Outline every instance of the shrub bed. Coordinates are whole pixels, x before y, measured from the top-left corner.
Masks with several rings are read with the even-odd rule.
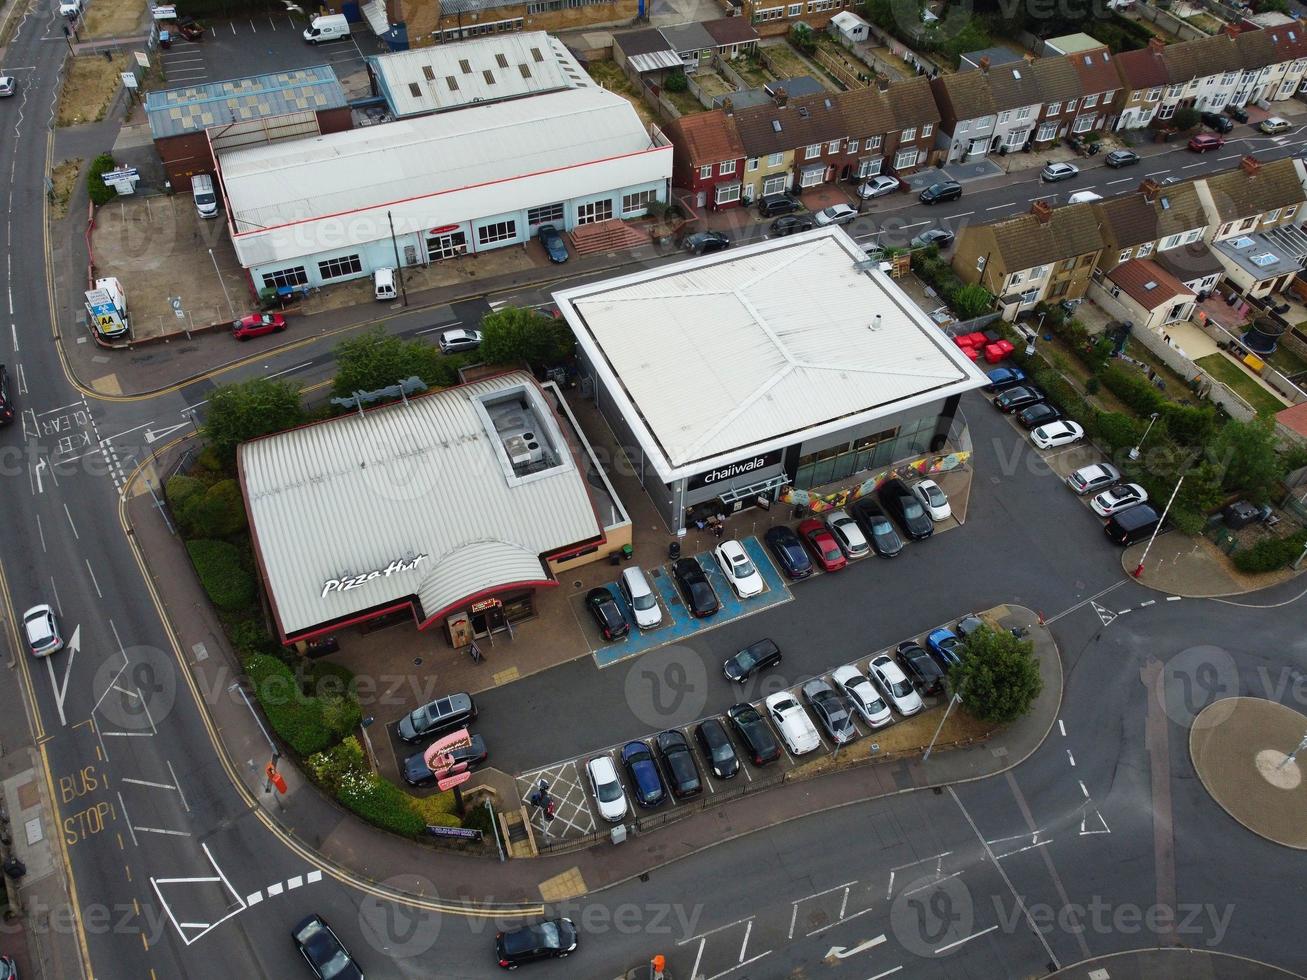
[[[204,588],[213,604],[224,611],[237,611],[251,608],[255,598],[255,583],[253,577],[246,569],[239,549],[225,541],[200,539],[188,541],[186,547]]]
[[[1233,556],[1233,562],[1239,571],[1247,573],[1261,573],[1273,571],[1286,567],[1300,555],[1307,544],[1307,531],[1300,531],[1294,535],[1284,538],[1271,538],[1262,540],[1250,547],[1236,552]]]

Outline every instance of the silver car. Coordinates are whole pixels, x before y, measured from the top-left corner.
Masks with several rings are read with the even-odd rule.
[[[1066,478],[1067,485],[1077,494],[1083,496],[1090,493],[1096,493],[1113,485],[1121,479],[1121,474],[1115,467],[1107,463],[1090,464],[1079,469]]]
[[[12,76],[0,75],[0,97],[8,97],[14,95],[16,91],[16,79]]]
[[[473,350],[480,346],[482,339],[481,331],[471,329],[457,328],[445,332],[439,337],[438,344],[441,351],[446,354]]]
[[[842,552],[850,559],[865,557],[870,551],[869,543],[858,524],[843,510],[835,510],[826,520],[827,527],[835,538]]]
[[[30,608],[23,616],[24,633],[33,656],[42,657],[48,656],[63,648],[64,643],[54,611],[47,603]]]

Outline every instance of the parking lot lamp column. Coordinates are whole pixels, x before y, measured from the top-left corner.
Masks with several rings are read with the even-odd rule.
[[[1158,418],[1160,413],[1155,412],[1151,414],[1149,423],[1143,435],[1138,442],[1129,452],[1128,456],[1131,461],[1135,461],[1139,459],[1141,452],[1141,446],[1145,441],[1153,425]]]
[[[400,288],[402,300],[402,306],[407,307],[407,299],[406,290],[402,268],[400,261],[392,214],[388,210],[387,215],[394,254],[396,270],[396,276],[398,280]]]
[[[943,716],[923,756],[922,762],[925,763],[929,758],[936,742],[949,715],[955,706],[961,702],[961,698],[959,694],[955,692],[950,699]]]
[[[1140,578],[1143,572],[1146,558],[1160,530],[1165,523],[1167,516],[1184,478],[1183,474],[1179,479],[1155,528],[1133,574],[1134,578]]]
[[[1305,734],[1291,754],[1287,755],[1281,763],[1276,767],[1277,771],[1283,769],[1291,763],[1296,762],[1296,756],[1302,751],[1307,748],[1307,734]]]

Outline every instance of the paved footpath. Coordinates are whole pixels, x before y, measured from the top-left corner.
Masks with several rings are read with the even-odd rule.
[[[538,903],[545,899],[561,899],[606,888],[724,841],[823,810],[902,792],[991,776],[1019,764],[1040,745],[1056,719],[1062,698],[1063,676],[1057,645],[1031,609],[1011,605],[1001,621],[1006,626],[1034,626],[1031,634],[1040,663],[1043,691],[1029,714],[986,743],[935,753],[928,763],[904,759],[867,765],[781,786],[713,807],[617,845],[608,844],[574,852],[505,862],[433,850],[368,826],[325,796],[285,759],[279,767],[289,786],[285,797],[265,793],[263,770],[271,750],[257,717],[232,686],[239,677],[234,657],[181,545],[154,509],[152,498],[138,483],[129,486],[126,507],[135,542],[148,566],[153,586],[169,618],[188,669],[203,696],[228,767],[269,819],[310,856],[331,870],[405,891],[417,860],[426,876],[440,882],[440,900],[472,905]]]

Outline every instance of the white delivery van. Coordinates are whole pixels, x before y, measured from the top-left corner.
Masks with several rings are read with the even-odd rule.
[[[346,17],[342,14],[332,14],[313,18],[309,27],[304,30],[303,37],[309,43],[316,44],[334,40],[344,39],[350,37],[350,29]]]
[[[216,217],[218,212],[217,201],[212,178],[209,174],[198,174],[191,177],[191,185],[194,203],[198,213],[203,218],[211,218]]]
[[[390,268],[381,268],[374,271],[374,295],[376,300],[383,301],[393,301],[397,296],[395,280],[395,270]]]
[[[1102,196],[1092,191],[1085,191],[1072,193],[1067,200],[1069,204],[1089,203],[1103,200]]]

